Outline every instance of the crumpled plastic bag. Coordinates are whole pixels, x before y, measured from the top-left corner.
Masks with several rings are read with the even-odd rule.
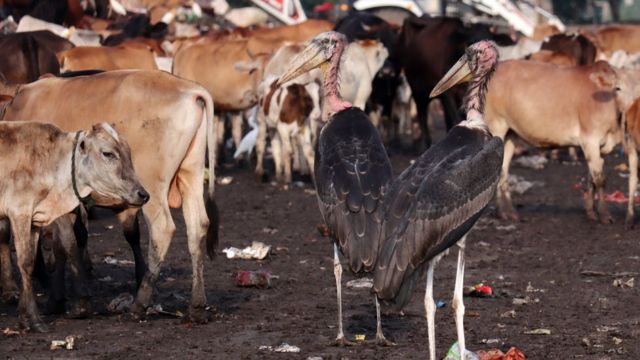
[[[477,354],[480,360],[525,360],[526,358],[522,351],[512,346],[506,354],[501,351],[497,349],[483,350],[478,351]]]
[[[221,251],[226,253],[227,258],[232,259],[252,259],[261,260],[265,258],[268,254],[270,250],[271,246],[257,241],[253,241],[251,245],[243,249],[232,247],[227,248]]]

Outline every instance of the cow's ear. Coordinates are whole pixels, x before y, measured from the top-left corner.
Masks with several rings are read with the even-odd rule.
[[[598,71],[589,75],[589,79],[598,86],[601,90],[613,90],[616,85],[616,75],[609,72]]]

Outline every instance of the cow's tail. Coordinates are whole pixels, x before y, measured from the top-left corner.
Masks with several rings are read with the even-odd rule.
[[[211,96],[206,90],[202,90],[205,92],[201,98],[204,100],[204,114],[207,124],[206,128],[208,162],[209,166],[208,171],[208,182],[205,206],[209,220],[209,225],[207,233],[206,246],[208,255],[213,260],[219,239],[219,211],[214,197],[215,181],[216,152],[217,148],[217,125],[214,118],[214,104]]]

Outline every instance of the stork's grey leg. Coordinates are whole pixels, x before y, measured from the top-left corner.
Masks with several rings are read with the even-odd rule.
[[[426,290],[424,302],[426,315],[428,326],[429,355],[429,360],[435,360],[436,351],[435,344],[435,319],[436,305],[433,296],[433,277],[436,260],[432,259],[429,263],[428,267],[427,276]]]
[[[453,300],[452,305],[455,315],[455,319],[458,338],[458,344],[459,346],[461,359],[465,359],[465,342],[463,320],[465,308],[463,302],[463,293],[464,271],[465,262],[464,257],[465,244],[466,240],[466,235],[459,240],[458,244],[459,248],[459,253],[457,265],[455,285]]]
[[[387,346],[392,346],[396,345],[395,343],[390,341],[386,339],[382,331],[381,318],[380,305],[378,299],[376,295],[374,295],[375,302],[376,308],[377,322],[376,341],[378,345]]]
[[[338,308],[338,334],[336,340],[336,344],[341,345],[351,345],[355,344],[345,339],[343,331],[342,317],[342,313],[341,296],[342,298],[341,289],[341,283],[342,267],[339,259],[338,250],[337,244],[334,243],[334,273],[336,281],[337,296]]]

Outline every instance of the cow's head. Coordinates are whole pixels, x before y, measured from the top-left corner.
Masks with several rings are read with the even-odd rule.
[[[80,134],[75,145],[74,174],[78,189],[83,197],[88,192],[95,201],[96,205],[110,207],[141,206],[149,200],[149,195],[139,181],[134,171],[132,163],[130,149],[128,144],[123,137],[118,134],[114,128],[104,122],[93,126],[91,130]]]

